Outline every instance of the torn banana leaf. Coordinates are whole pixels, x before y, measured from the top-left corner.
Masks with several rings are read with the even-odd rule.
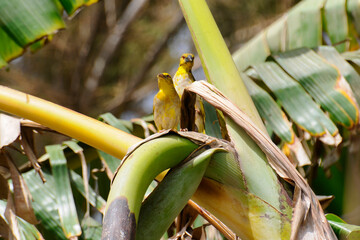
[[[0,43],[4,43],[0,48],[0,68],[7,65],[7,61],[8,62],[21,55],[24,51],[24,49],[15,42],[7,33],[2,26],[1,28],[0,26]]]
[[[260,63],[265,61],[271,54],[303,47],[313,48],[318,46],[330,39],[331,43],[335,45],[338,50],[342,51],[355,50],[359,46],[356,40],[360,32],[360,23],[359,25],[360,13],[358,0],[331,0],[327,1],[323,0],[305,0],[301,1],[280,18],[268,27],[263,30],[232,54],[233,58],[239,71],[244,71],[251,65]],[[350,21],[347,20],[349,15]]]
[[[243,74],[242,78],[251,96],[260,115],[269,126],[273,129],[275,133],[283,142],[283,150],[286,155],[295,163],[300,166],[308,165],[311,163],[301,143],[297,137],[292,129],[292,125],[278,105],[268,93],[257,85],[255,82],[250,79],[247,75]]]
[[[307,1],[302,1],[290,10],[288,13],[287,21],[283,23],[282,28],[286,29],[287,35],[286,47],[285,50],[295,49],[301,47],[314,47],[320,45],[322,42],[322,8],[325,2],[324,0],[305,0]],[[271,27],[268,29],[272,29]]]
[[[322,44],[322,8],[326,0],[305,0],[300,2],[295,6],[285,15],[255,36],[243,46],[233,53],[233,57],[236,65],[239,71],[244,71],[251,65],[260,63],[265,61],[267,57],[273,53],[284,51],[300,47],[315,47]]]
[[[262,64],[254,65],[253,67],[259,75],[259,76],[275,95],[284,109],[294,122],[301,128],[308,132],[313,136],[321,137],[322,140],[329,139],[328,144],[332,144],[337,145],[340,141],[341,137],[338,133],[338,129],[335,125],[326,115],[305,91],[300,85],[299,83],[294,80],[288,75],[274,62],[267,62]]]
[[[33,201],[32,203],[37,217],[45,228],[45,238],[67,239],[61,225],[56,198],[54,177],[46,171],[44,171],[44,175],[47,181],[44,184],[34,170],[32,170],[22,175],[29,186],[29,189],[33,197]],[[101,212],[104,210],[106,202],[102,197],[95,193],[93,189],[89,187],[89,200],[90,204]],[[89,222],[84,218],[81,223],[83,230],[83,235],[88,236],[93,235],[98,236],[99,227],[92,218]],[[71,170],[70,173],[72,186],[76,188],[85,197],[85,192],[83,184],[83,180],[78,174]],[[101,224],[100,226],[100,237],[101,235]],[[93,239],[99,239],[98,237]]]
[[[336,49],[330,46],[321,46],[317,48],[316,49],[317,53],[324,58],[331,64],[332,64],[338,68],[340,72],[341,76],[343,76],[349,84],[352,90],[352,94],[349,94],[349,96],[354,95],[358,105],[359,103],[360,105],[360,76],[355,70],[336,50]],[[349,91],[351,90],[346,90]]]
[[[29,1],[13,0],[11,1],[2,1],[0,4],[0,21],[1,25],[5,31],[19,46],[24,47],[33,42],[49,34],[54,33],[65,26],[60,13],[54,1],[44,0],[31,0]]]
[[[353,128],[358,122],[358,111],[356,104],[353,100],[352,92],[350,91],[347,83],[336,68],[328,63],[325,59],[322,58],[313,51],[305,48],[298,49],[278,54],[273,56],[278,64],[291,76],[300,83],[303,88],[310,94],[321,107],[329,113],[334,122],[338,123],[348,128]],[[331,130],[330,133],[334,134]]]
[[[258,86],[255,82],[245,75],[242,75],[243,80],[249,92],[250,96],[251,96],[260,115],[265,121],[284,142],[290,143],[294,141],[295,135],[291,128],[291,123],[287,119],[285,115],[281,110],[277,104],[269,94],[264,90]]]

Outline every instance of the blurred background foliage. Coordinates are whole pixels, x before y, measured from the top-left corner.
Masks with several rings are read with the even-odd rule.
[[[3,85],[43,98],[88,115],[95,117],[104,112],[110,112],[123,119],[128,119],[142,116],[152,113],[152,99],[157,88],[156,75],[160,72],[175,73],[180,55],[185,52],[196,52],[191,37],[176,0],[167,1],[161,0],[135,0],[131,9],[128,0],[105,0],[84,9],[71,19],[66,20],[67,28],[54,35],[52,41],[34,54],[28,50],[23,56],[11,62],[9,66],[0,70],[0,80]],[[249,1],[221,0],[210,0],[208,3],[230,50],[235,50],[262,29],[271,23],[290,7],[296,4],[297,0],[266,1],[260,0]],[[120,27],[125,31],[114,33],[118,40],[115,46],[108,46],[105,41],[112,34],[115,27]],[[96,60],[100,55],[107,61],[103,71],[97,70]],[[200,62],[197,58],[195,67],[200,67]],[[110,47],[108,52],[103,50]],[[96,76],[93,83],[94,72]]]

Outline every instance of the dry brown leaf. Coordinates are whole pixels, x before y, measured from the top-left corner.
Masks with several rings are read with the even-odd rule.
[[[7,180],[5,179],[1,173],[0,174],[0,199],[7,199],[9,196],[9,188]],[[0,214],[0,240],[1,238],[5,239],[9,239],[10,228],[9,227],[7,223]],[[5,171],[5,168],[4,169]]]
[[[296,135],[292,144],[286,144],[290,151],[289,157],[291,161],[292,160],[297,163],[297,166],[301,167],[307,165],[311,165],[311,162],[301,142]]]
[[[224,239],[221,235],[217,230],[216,228],[211,225],[207,226],[205,226],[206,234],[207,239],[218,240],[222,240]],[[232,240],[242,240],[238,237],[234,238],[229,238],[231,239],[227,238],[227,239]]]
[[[182,129],[186,129],[189,131],[195,131],[195,107],[194,107],[196,99],[196,94],[194,94],[190,92],[185,92],[183,93],[185,96],[181,98],[181,111],[180,128]]]
[[[197,211],[189,205],[186,205],[184,208],[177,217],[176,220],[175,225],[176,223],[176,229],[178,233],[184,226],[191,226],[195,220],[198,215]]]
[[[8,182],[0,172],[0,199],[5,199],[7,198],[9,189]]]
[[[0,216],[0,239],[9,239],[9,235],[10,229],[8,225],[4,219],[3,219],[1,215]]]
[[[9,234],[9,239],[14,240],[20,240],[20,232],[18,227],[18,223],[16,217],[15,211],[14,202],[11,192],[9,190],[8,195],[7,203],[5,211],[5,217],[8,223],[9,229],[10,229]]]
[[[210,84],[204,81],[196,81],[184,90],[190,91],[199,95],[216,108],[220,110],[237,124],[244,129],[247,133],[258,145],[267,156],[269,163],[279,176],[295,185],[294,202],[291,238],[292,240],[299,239],[309,240],[314,239],[337,239],[325,217],[319,202],[314,193],[308,184],[277,146],[273,143],[269,137],[265,134],[251,121],[249,117],[238,108],[217,89]]]
[[[323,209],[325,210],[330,204],[334,199],[336,197],[333,195],[327,196],[317,195],[317,197]]]
[[[319,136],[320,141],[321,141],[325,144],[332,146],[337,146],[342,142],[342,138],[340,134],[338,133],[337,132],[335,136],[333,136],[326,130],[325,134],[323,134],[320,138]]]
[[[173,236],[168,239],[170,240],[191,240],[192,234],[192,229],[187,223],[182,229]]]
[[[197,240],[205,240],[207,239],[206,236],[205,226],[200,226],[200,227],[193,229],[192,238],[192,239]]]
[[[35,216],[32,206],[31,202],[32,200],[30,192],[23,178],[17,168],[12,161],[9,156],[5,153],[3,153],[3,155],[6,159],[11,173],[11,177],[13,185],[14,198],[14,202],[16,215],[22,218],[28,222],[32,224],[37,224],[38,222]]]
[[[2,148],[12,143],[19,137],[20,133],[20,119],[9,116],[5,114],[0,114],[0,148]]]
[[[35,171],[39,174],[40,177],[44,184],[46,181],[46,180],[41,169],[41,167],[35,154],[33,150],[33,147],[31,147],[27,140],[28,139],[24,136],[22,136],[20,140],[22,146],[26,155]]]

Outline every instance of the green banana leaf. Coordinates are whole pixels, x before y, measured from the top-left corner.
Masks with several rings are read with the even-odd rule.
[[[246,75],[242,75],[242,78],[250,94],[261,117],[265,120],[265,124],[269,124],[274,131],[280,138],[286,142],[291,143],[294,139],[294,133],[288,121],[285,120],[285,115],[278,105],[269,94],[255,83],[251,78]]]
[[[340,0],[303,0],[290,10],[282,17],[265,29],[239,49],[234,52],[233,57],[236,65],[239,71],[245,71],[250,65],[260,63],[265,61],[267,57],[274,53],[290,50],[302,47],[313,48],[327,42],[335,45],[340,52],[357,49],[358,45],[354,38],[359,35],[359,5],[357,0],[350,1]],[[350,26],[355,25],[355,27]]]
[[[321,46],[317,48],[316,47],[316,52],[327,61],[338,69],[340,73],[346,80],[349,84],[351,88],[357,103],[359,104],[360,102],[360,76],[357,72],[351,65],[351,64],[346,61],[348,59],[344,59],[333,47],[327,46]]]
[[[335,68],[329,64],[311,50],[304,48],[294,50],[274,55],[276,62],[291,76],[299,82],[302,86],[315,100],[325,110],[329,112],[330,116],[335,122],[347,127],[347,128],[351,128],[358,122],[358,110],[356,107],[354,102],[350,98],[353,94],[349,95],[346,91],[341,82],[342,79],[338,69]]]
[[[358,69],[356,62],[360,60],[360,55],[355,52],[348,52],[340,55],[334,47],[326,46],[319,46],[314,51],[304,48],[289,51],[272,55],[267,62],[254,65],[246,71],[247,77],[244,78],[249,90],[261,116],[272,129],[277,129],[273,132],[281,138],[284,142],[288,141],[291,131],[291,125],[287,124],[280,118],[281,112],[273,110],[269,111],[270,107],[265,105],[265,100],[261,100],[259,96],[261,91],[261,95],[266,95],[266,91],[270,90],[274,95],[274,100],[270,100],[270,95],[267,95],[266,104],[271,104],[275,110],[276,102],[285,110],[290,119],[300,128],[330,145],[338,145],[341,141],[341,137],[338,129],[336,125],[344,126],[349,129],[351,129],[358,125],[359,112],[357,100],[359,96],[360,79]],[[281,128],[287,130],[288,136],[286,137],[278,130]],[[265,85],[265,90],[258,90]],[[249,77],[254,80],[250,82]],[[329,113],[330,118],[325,114]],[[273,58],[276,62],[271,61]]]
[[[62,17],[64,8],[70,17],[72,15],[80,8],[94,3],[98,0],[61,0],[57,1],[51,0],[30,0],[26,1],[18,0],[14,0],[10,1],[0,1],[0,68],[6,66],[8,62],[22,54],[29,45],[32,51],[33,51],[43,46],[46,42],[46,40],[51,40],[53,34],[66,27]]]
[[[44,184],[34,170],[28,172],[23,174],[23,176],[28,186],[33,198],[33,206],[36,215],[41,223],[41,227],[45,228],[45,232],[43,232],[45,238],[67,239],[63,230],[58,210],[58,206],[56,198],[55,183],[54,176],[44,170],[44,174],[46,181]],[[93,239],[99,239],[101,235],[102,228],[100,223],[91,218],[83,218],[81,221],[81,227],[83,231],[83,235],[88,239],[86,236],[94,236]],[[94,189],[89,186],[89,203],[101,212],[104,210],[106,202],[102,197],[95,193]],[[71,185],[85,197],[85,192],[82,177],[72,170],[70,171]]]
[[[98,119],[116,128],[128,133],[131,133],[128,127],[120,120],[110,113],[104,113],[99,116]],[[112,174],[115,172],[121,161],[121,160],[115,157],[100,150],[97,150],[99,156],[102,162],[104,163],[105,167],[109,169]],[[112,179],[112,177],[109,178]]]
[[[67,239],[62,228],[60,221],[60,217],[58,211],[58,209],[55,192],[55,184],[53,176],[46,171],[44,171],[44,177],[48,181],[44,184],[33,169],[30,171],[22,175],[26,182],[33,198],[33,203],[32,203],[36,216],[42,223],[44,237],[50,236],[57,239]]]
[[[360,226],[356,226],[351,224],[348,224],[343,220],[339,217],[333,214],[327,214],[326,217],[332,227],[340,240],[355,240],[360,238]]]
[[[66,159],[62,149],[60,145],[49,145],[51,146],[46,146],[46,150],[49,155],[50,161],[52,168],[55,184],[55,192],[61,224],[64,230],[65,236],[68,238],[81,235],[81,229],[76,210],[76,208],[71,188],[68,170],[66,164]]]

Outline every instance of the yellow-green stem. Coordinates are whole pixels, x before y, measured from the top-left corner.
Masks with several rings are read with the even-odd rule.
[[[66,108],[42,99],[2,86],[0,86],[0,109],[14,115],[32,120],[85,143],[121,159],[126,153],[128,148],[142,139],[124,132],[102,122]]]

